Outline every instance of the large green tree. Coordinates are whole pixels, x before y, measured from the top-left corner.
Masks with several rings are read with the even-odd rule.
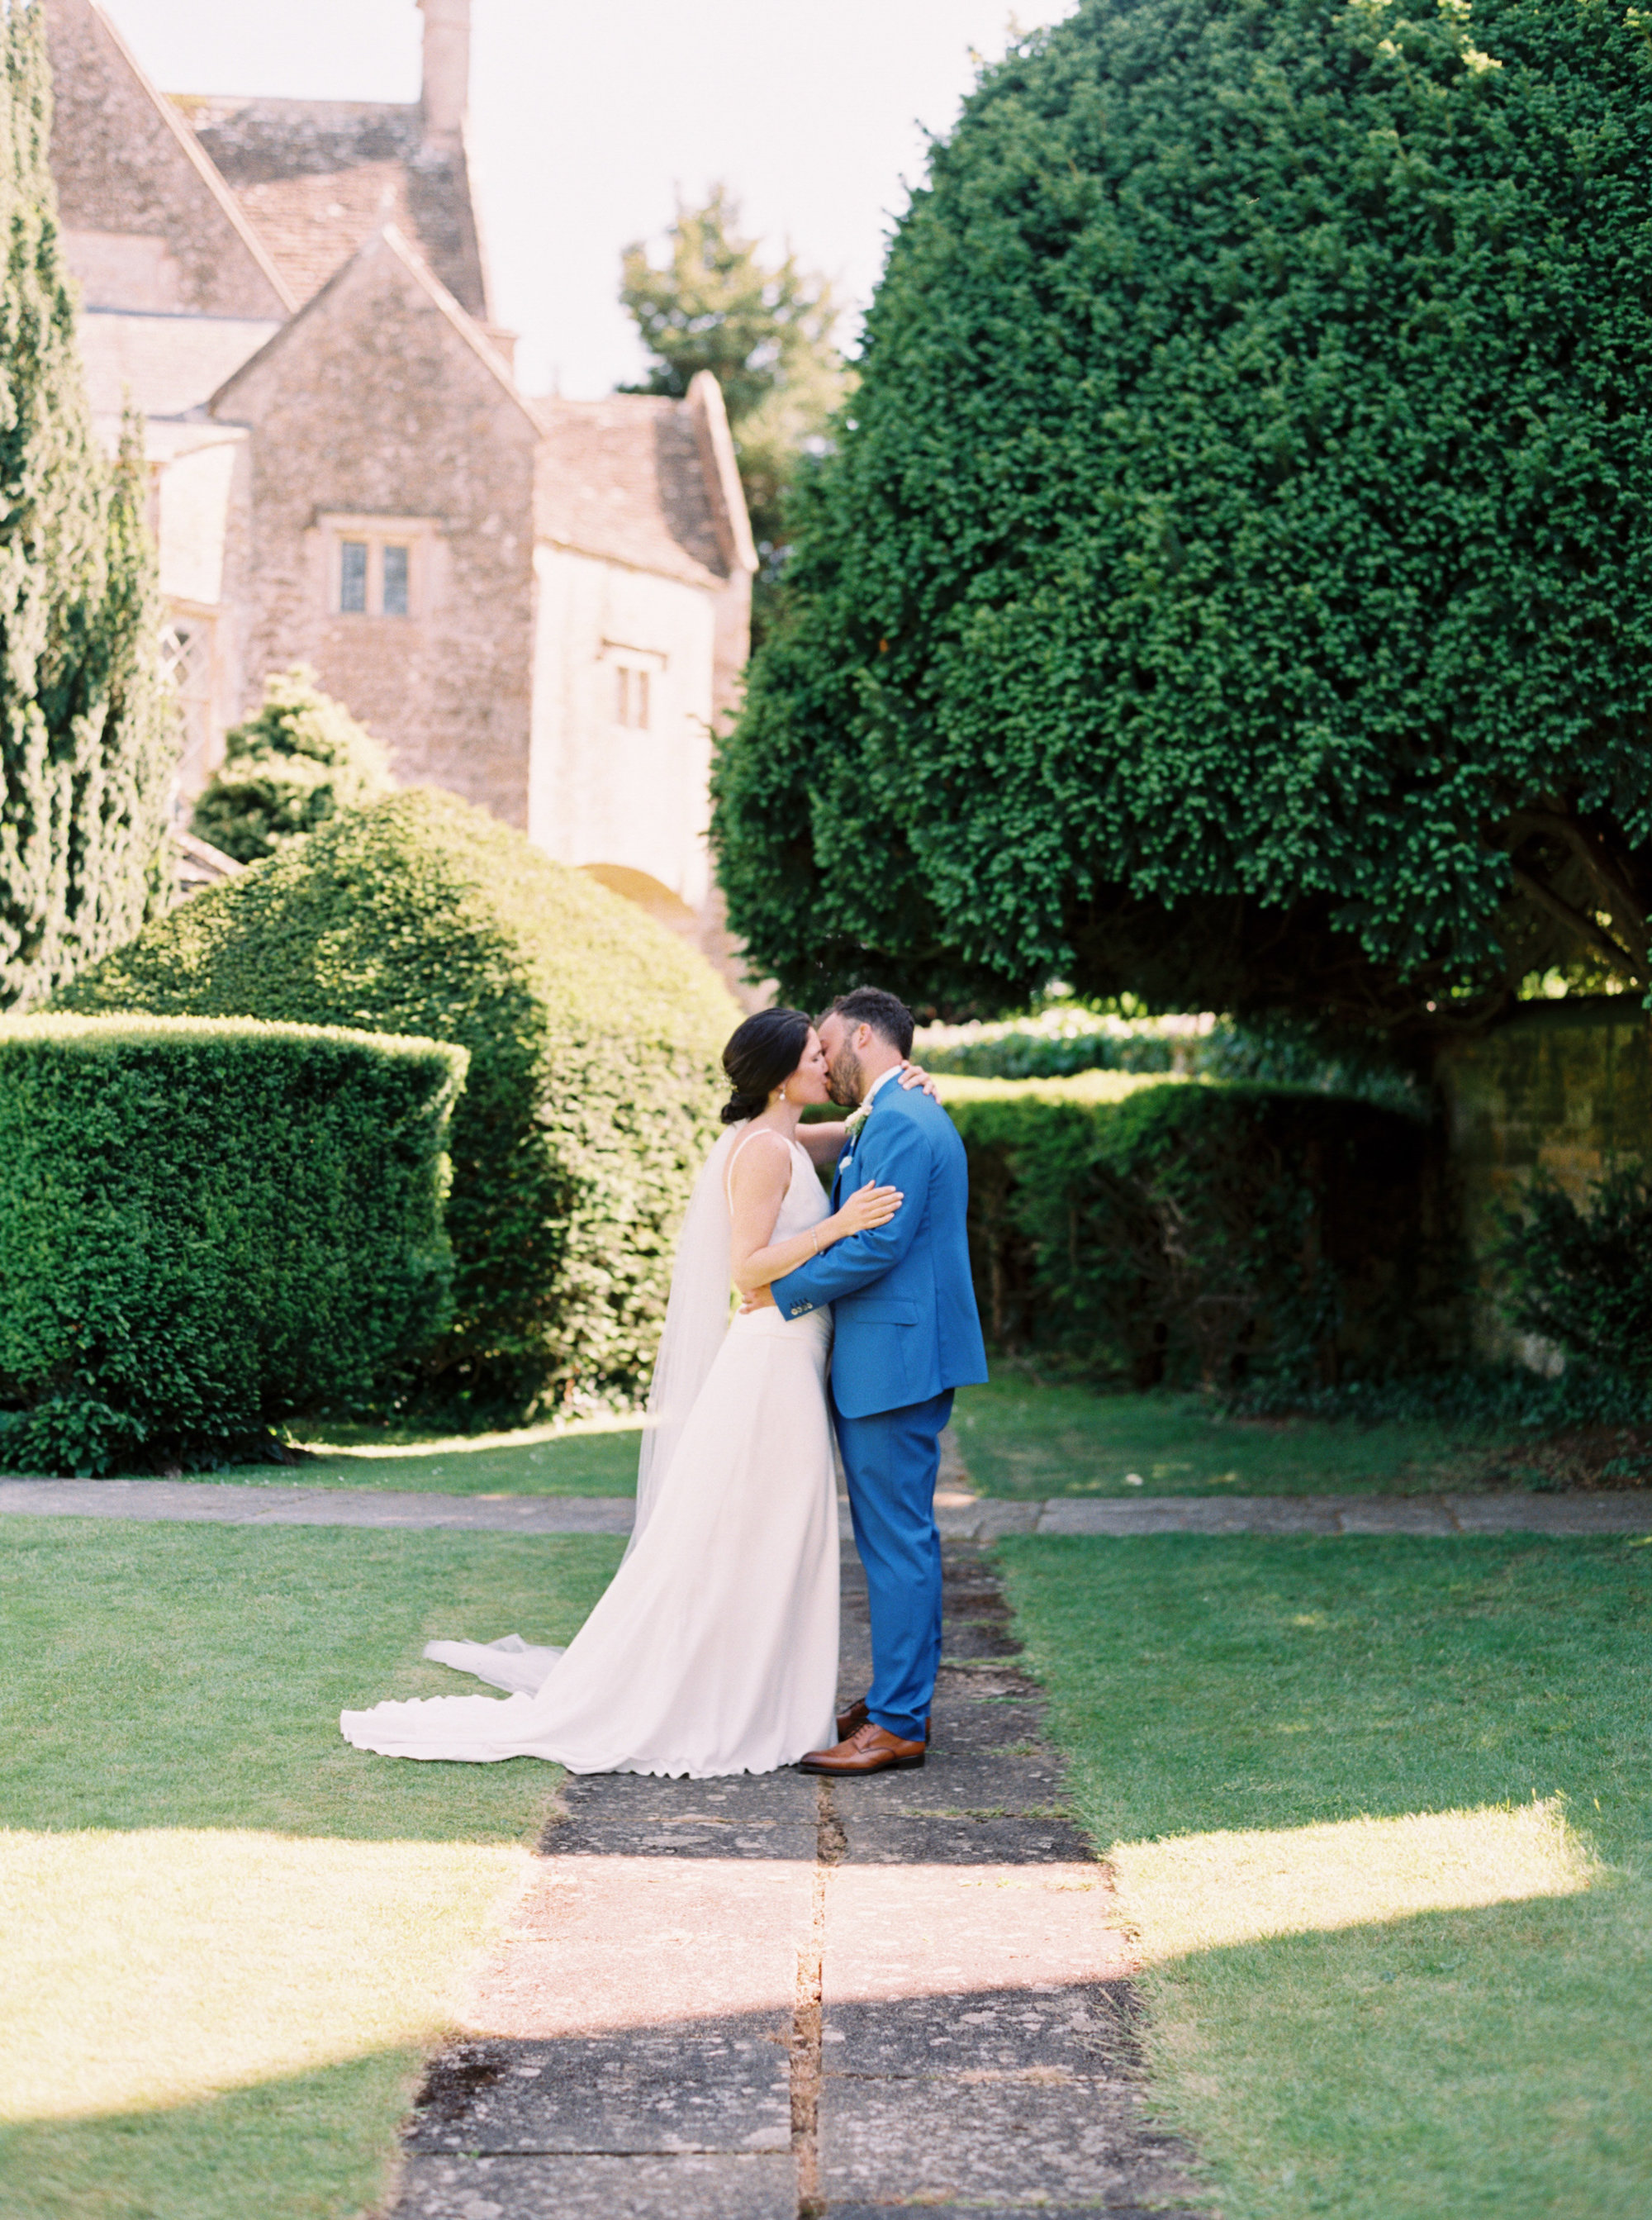
[[[867,973],[940,1005],[1010,1003],[1050,976],[1187,1007],[1290,1007],[1397,1030],[1486,1020],[1530,973],[1559,963],[1620,985],[1652,984],[1652,13],[1598,0],[1091,0],[984,78],[897,232],[870,320],[851,422],[805,499],[779,614],[717,773],[715,831],[732,926],[793,995]]]
[[[642,391],[681,396],[702,368],[716,376],[727,412],[752,529],[763,565],[758,582],[760,612],[784,563],[788,496],[805,457],[823,448],[830,420],[844,397],[850,379],[833,336],[840,313],[828,281],[801,270],[790,253],[775,263],[764,260],[761,242],[743,234],[739,204],[720,184],[701,209],[680,208],[669,234],[664,263],[653,262],[642,242],[627,248],[623,258],[622,303],[633,315],[653,362]]]
[[[0,240],[5,257],[0,284],[0,1008],[34,1000],[139,929],[147,906],[162,893],[165,819],[177,752],[176,732],[158,673],[153,564],[144,521],[146,491],[142,457],[131,449],[111,463],[95,438],[74,337],[74,304],[61,259],[47,153],[51,108],[41,0],[13,0],[0,22]]]

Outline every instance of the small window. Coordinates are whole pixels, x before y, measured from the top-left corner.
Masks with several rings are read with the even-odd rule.
[[[383,549],[382,613],[388,616],[406,617],[409,609],[409,548],[404,545],[386,544]]]
[[[650,726],[650,672],[622,664],[616,668],[616,719],[620,726],[645,731]]]
[[[345,539],[340,543],[340,611],[347,614],[365,614],[367,607],[368,544],[365,540]]]
[[[435,519],[322,514],[320,519],[327,552],[323,573],[328,613],[336,615],[423,621],[429,616]]]

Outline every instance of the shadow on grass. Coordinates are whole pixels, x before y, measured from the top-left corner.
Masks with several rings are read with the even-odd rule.
[[[477,1692],[473,1682],[421,1658],[427,1640],[521,1633],[527,1641],[565,1644],[583,1621],[617,1565],[624,1543],[611,1537],[116,1524],[100,1520],[9,1518],[0,1523],[0,1614],[8,1630],[8,1668],[0,1699],[0,1815],[18,1829],[240,1828],[354,1840],[531,1841],[559,1772],[529,1759],[493,1767],[408,1763],[353,1750],[339,1735],[338,1712],[388,1698]]]
[[[1154,1537],[1114,1541],[1012,1540],[1003,1549],[1028,1666],[1050,1690],[1050,1728],[1070,1756],[1072,1794],[1094,1843],[1117,1855],[1124,1910],[1140,1930],[1156,2102],[1215,2164],[1228,2220],[1636,2220],[1652,2210],[1652,2088],[1645,2073],[1652,1955],[1652,1546],[1630,1539]],[[1294,1831],[1403,1822],[1408,1815],[1519,1814],[1549,1799],[1604,1868],[1581,1893],[1547,1895],[1484,1874],[1479,1905],[1371,1918],[1371,1891],[1320,1889],[1312,1931],[1189,1948],[1190,1934],[1244,1933],[1257,1869],[1286,1895],[1301,1879]],[[1131,1861],[1225,1830],[1272,1846],[1270,1867],[1213,1856],[1181,1893],[1131,1890]]]
[[[423,2052],[411,2047],[355,2058],[315,2071],[228,2091],[200,2103],[82,2118],[34,2120],[0,2125],[0,2207],[8,2220],[327,2220],[377,2208],[388,2188],[394,2161],[395,2131],[420,2078]]]

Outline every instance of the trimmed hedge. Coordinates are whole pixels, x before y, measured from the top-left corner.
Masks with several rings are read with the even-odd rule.
[[[430,1041],[234,1020],[49,1016],[0,1024],[0,1463],[15,1469],[99,1475],[140,1456],[219,1462],[297,1412],[360,1394],[383,1368],[442,1331],[451,1308],[452,1256],[442,1224],[448,1119],[466,1071],[464,1052]]]
[[[451,795],[417,788],[333,820],[303,841],[176,910],[72,986],[64,1007],[252,1016],[429,1035],[470,1049],[470,1077],[454,1116],[449,1227],[456,1257],[453,1326],[417,1363],[383,1383],[384,1395],[467,1425],[523,1419],[553,1403],[631,1399],[645,1388],[669,1288],[670,1252],[693,1177],[715,1129],[720,1049],[740,1012],[704,960],[620,896],[547,857],[521,834]]]
[[[1166,1378],[1229,1385],[1255,1368],[1310,1384],[1335,1381],[1347,1369],[1382,1374],[1433,1361],[1456,1346],[1458,1273],[1448,1204],[1431,1132],[1420,1120],[1370,1104],[1299,1089],[1167,1082],[1100,1074],[1088,1080],[1048,1082],[943,1082],[943,1098],[965,1142],[971,1173],[971,1248],[982,1313],[999,1347],[1057,1356],[1090,1374],[1125,1375],[1142,1387]]]

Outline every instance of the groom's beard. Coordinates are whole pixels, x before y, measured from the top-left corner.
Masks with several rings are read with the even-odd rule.
[[[863,1098],[863,1082],[859,1059],[846,1047],[828,1064],[827,1084],[829,1095],[834,1104],[850,1109],[858,1107]]]

